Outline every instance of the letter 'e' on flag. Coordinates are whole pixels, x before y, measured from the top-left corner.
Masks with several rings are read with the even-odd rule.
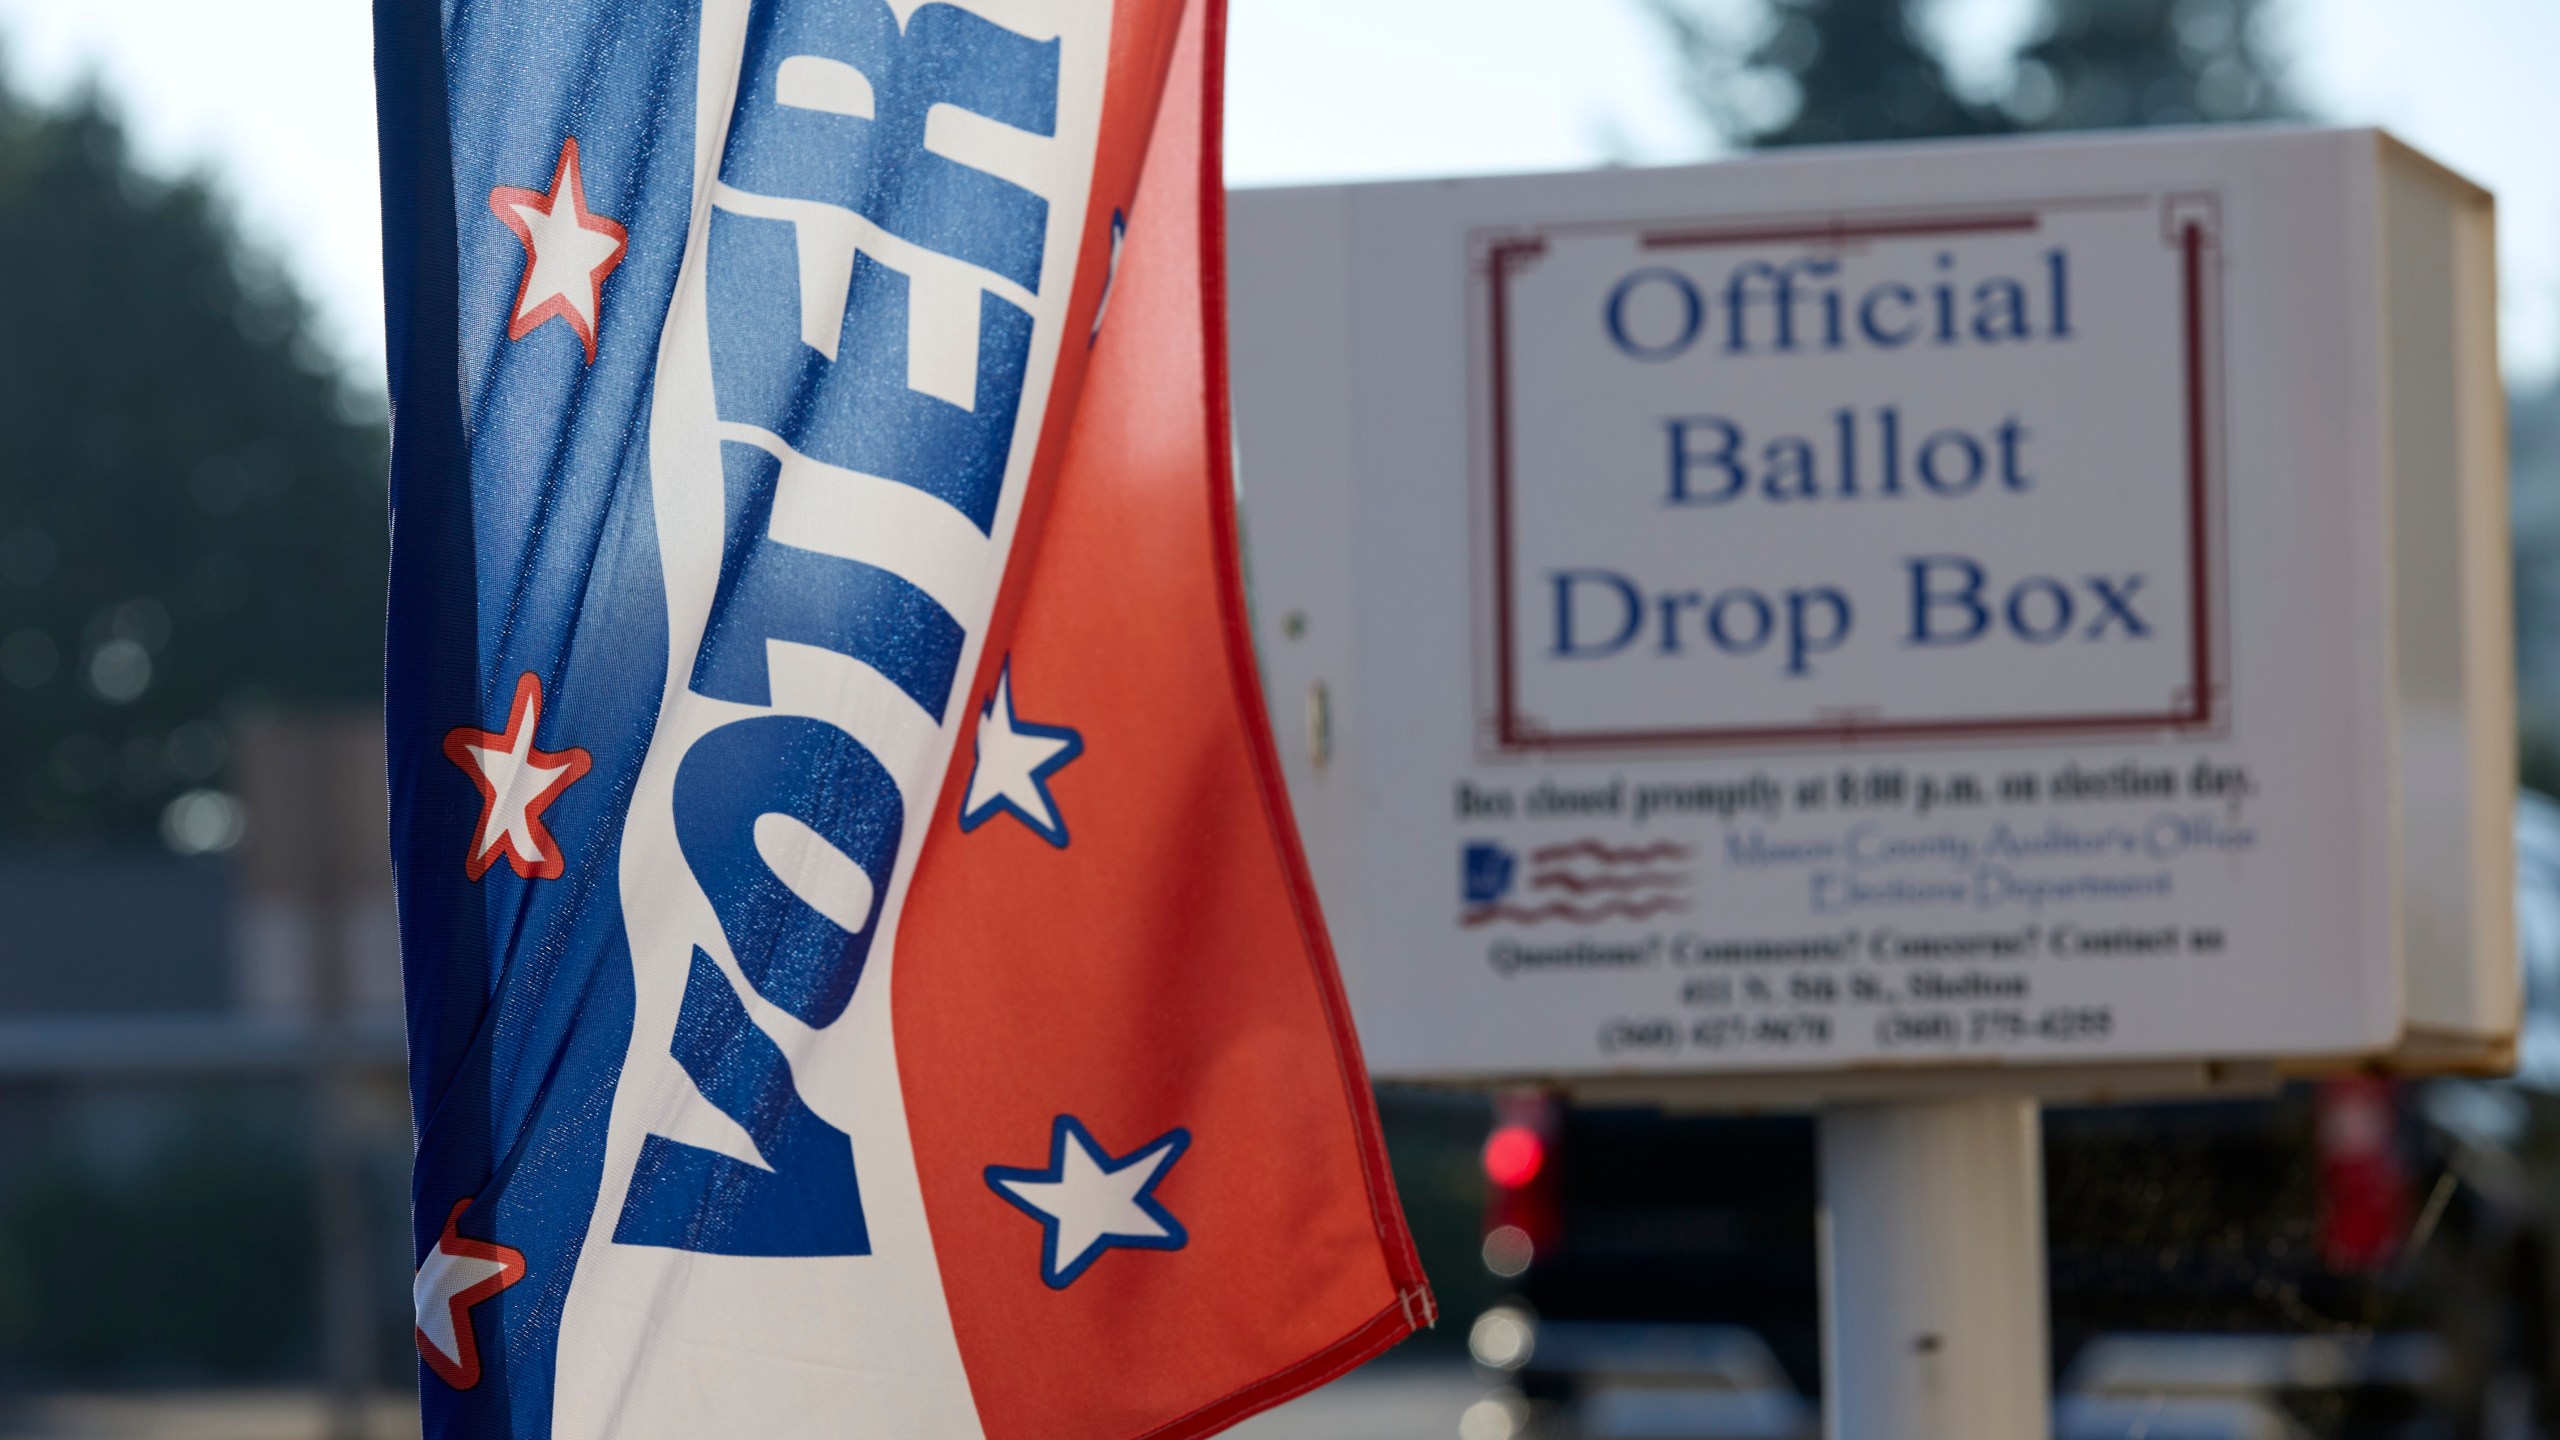
[[[1345,1371],[1432,1318],[1265,726],[1238,578],[1225,406],[1217,0],[376,0],[394,433],[388,751],[417,1133],[414,1302],[427,1434],[436,1437],[1183,1437],[1207,1435]]]

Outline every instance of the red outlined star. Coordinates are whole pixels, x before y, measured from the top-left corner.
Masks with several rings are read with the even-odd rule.
[[[580,339],[590,365],[596,358],[601,292],[607,275],[621,263],[628,247],[625,227],[588,210],[583,190],[577,141],[573,135],[564,141],[549,193],[510,186],[495,187],[488,198],[491,210],[524,244],[526,260],[507,331],[510,340],[521,341],[552,318],[563,319]]]
[[[527,1273],[526,1258],[519,1249],[460,1236],[456,1225],[472,1199],[467,1196],[454,1205],[437,1243],[418,1268],[413,1283],[416,1346],[423,1360],[436,1375],[457,1390],[471,1389],[480,1381],[482,1370],[471,1313],[472,1308],[521,1281]]]
[[[580,747],[548,752],[535,748],[534,739],[541,715],[542,689],[538,676],[528,670],[519,679],[505,730],[497,732],[462,726],[447,733],[442,746],[445,756],[469,776],[482,795],[483,805],[465,867],[469,879],[480,881],[502,853],[517,875],[525,879],[558,879],[565,871],[565,856],[555,837],[539,817],[566,787],[585,775],[592,765],[590,753]]]

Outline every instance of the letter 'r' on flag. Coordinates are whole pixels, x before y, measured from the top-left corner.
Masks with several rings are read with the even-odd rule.
[[[1218,133],[1223,6],[1202,0],[376,0],[394,436],[388,752],[417,1133],[414,1302],[429,1436],[1104,1439],[1205,1436],[1345,1371],[1432,1319],[1268,735],[1244,621],[1227,458]]]

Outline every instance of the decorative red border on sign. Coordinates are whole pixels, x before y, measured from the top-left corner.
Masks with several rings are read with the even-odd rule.
[[[1558,733],[1519,714],[1514,650],[1509,285],[1517,271],[1547,251],[1543,234],[1514,232],[1479,241],[1479,267],[1486,281],[1484,315],[1490,379],[1490,532],[1493,635],[1493,689],[1488,738],[1497,752],[1607,751],[1886,740],[1956,741],[1983,738],[2212,731],[2223,721],[2214,573],[2213,474],[2216,451],[2213,358],[2220,314],[2214,263],[2219,206],[2211,195],[2177,194],[2139,199],[2160,206],[2164,241],[2180,253],[2191,666],[2189,681],[2175,706],[2166,711],[2091,715],[1980,717],[1901,721],[1852,714],[1800,724]],[[2040,228],[2042,211],[1974,211],[1928,215],[1836,216],[1799,223],[1649,231],[1638,236],[1644,250],[1748,244],[1819,243],[2026,231]],[[1576,231],[1634,226],[1572,226]]]

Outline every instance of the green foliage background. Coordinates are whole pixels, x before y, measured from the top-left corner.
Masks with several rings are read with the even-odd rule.
[[[314,341],[309,309],[274,266],[245,246],[204,181],[157,181],[134,165],[122,129],[94,95],[52,111],[0,96],[0,442],[0,849],[157,845],[162,813],[176,795],[220,783],[232,722],[257,707],[373,701],[379,692],[386,526],[386,428],[379,401],[350,388],[343,367]]]

